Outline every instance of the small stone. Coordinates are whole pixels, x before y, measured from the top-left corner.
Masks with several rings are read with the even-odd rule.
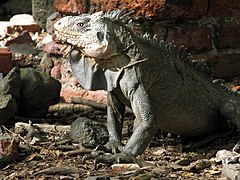
[[[171,176],[169,177],[174,178],[178,178],[178,175],[173,173],[169,175]]]
[[[190,164],[190,160],[187,158],[181,158],[181,159],[175,162],[177,164],[183,166],[188,166]]]
[[[219,170],[209,170],[208,173],[212,175],[216,175],[221,173],[221,171]]]
[[[109,137],[108,132],[106,126],[99,122],[89,119],[85,117],[80,117],[74,121],[71,125],[69,135],[72,140],[76,142],[80,143],[86,147],[90,148],[94,148],[98,145],[103,145],[107,143]]]
[[[159,156],[165,153],[166,151],[166,150],[160,147],[154,149],[152,154],[156,156]]]
[[[195,169],[198,170],[202,170],[211,166],[211,161],[207,159],[199,159],[201,160],[197,160],[194,164],[195,164]]]
[[[168,166],[174,170],[179,171],[177,170],[182,170],[184,168],[182,166],[175,163],[169,163],[169,165]]]
[[[215,161],[218,162],[220,162],[221,161],[223,165],[225,165],[229,163],[229,162],[233,162],[234,158],[236,160],[240,159],[240,155],[238,153],[229,151],[227,150],[219,150],[216,155]]]
[[[130,163],[126,164],[114,164],[110,167],[114,170],[117,171],[129,171],[136,170],[140,168],[138,164],[133,164]]]
[[[18,145],[19,143],[15,138],[10,135],[6,133],[0,135],[0,168],[4,167],[5,166],[10,162],[16,159],[18,155]]]
[[[224,165],[222,169],[222,176],[229,178],[231,180],[236,180],[240,179],[240,165],[239,163],[237,164],[232,164]]]

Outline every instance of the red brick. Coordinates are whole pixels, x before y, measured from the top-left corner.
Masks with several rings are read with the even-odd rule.
[[[216,26],[215,31],[215,40],[216,44],[215,46],[220,49],[225,48],[240,48],[240,21],[235,21],[231,22],[225,22],[227,23],[221,22],[219,26]]]
[[[161,39],[165,39],[167,32],[167,27],[166,27],[164,22],[160,21],[161,22],[156,22],[151,28],[151,29],[153,33],[154,34],[155,34]]]
[[[238,0],[209,0],[209,15],[215,17],[238,16],[240,15],[240,4]]]
[[[79,97],[79,98],[91,100],[100,103],[106,103],[106,92],[101,90],[97,91],[88,91],[79,87],[77,88],[78,87],[73,88],[73,87],[69,85],[66,85],[62,87],[60,94],[61,98],[66,102],[72,103],[71,102],[71,98],[74,97]]]
[[[186,46],[189,50],[194,51],[207,51],[212,49],[212,29],[207,27],[178,27],[174,29],[169,29],[169,31],[166,40],[168,42],[174,41],[177,46],[181,46],[182,45]]]
[[[132,17],[156,17],[159,19],[186,18],[187,19],[196,19],[201,17],[207,14],[208,0],[196,0],[192,1],[180,0],[176,1],[156,0],[126,0],[122,1],[106,0],[91,0],[86,1],[80,0],[54,0],[54,7],[60,12],[67,14],[79,14],[88,12],[91,13],[98,11],[105,11],[117,9],[125,8],[129,11],[134,10],[135,12]]]
[[[214,77],[217,78],[230,79],[240,75],[239,66],[240,68],[240,63],[239,58],[240,60],[240,54],[231,54],[215,55],[208,53],[204,54],[199,54],[193,55],[193,59],[198,61],[202,61],[206,62],[207,66],[210,68],[212,68],[213,72],[212,72]]]
[[[86,13],[88,9],[87,5],[85,0],[54,0],[54,6],[57,11],[60,12],[67,14],[77,14]]]
[[[12,55],[11,51],[7,48],[0,48],[0,73],[2,73],[7,74],[12,68]]]
[[[214,58],[216,59],[211,59],[214,61],[212,62],[215,73],[217,77],[226,79],[227,78],[232,78],[238,76],[240,76],[240,70],[239,72],[240,62],[240,54],[227,54],[223,55],[219,55]]]
[[[178,1],[166,1],[165,6],[163,12],[163,19],[198,19],[206,15],[207,15],[208,4],[208,0],[194,0],[188,1],[184,0],[180,0]]]
[[[120,9],[125,8],[129,11],[134,10],[133,18],[134,17],[146,17],[159,16],[159,15],[163,16],[163,12],[166,0],[126,0],[122,1],[106,0],[92,0],[91,3],[90,9],[90,13],[101,10],[106,11],[116,9]]]
[[[9,34],[13,34],[15,32],[21,32],[25,30],[27,30],[29,32],[34,32],[32,33],[39,32],[40,32],[41,29],[39,25],[35,23],[27,25],[13,25],[6,27],[5,32]]]

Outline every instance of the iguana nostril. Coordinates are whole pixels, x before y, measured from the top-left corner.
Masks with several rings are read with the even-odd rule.
[[[100,41],[103,41],[104,40],[104,36],[103,32],[97,32],[97,36]]]
[[[60,21],[56,24],[59,26],[61,26],[61,22]]]

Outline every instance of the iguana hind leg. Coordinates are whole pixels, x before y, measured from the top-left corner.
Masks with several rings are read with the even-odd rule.
[[[220,107],[220,111],[224,118],[228,121],[228,125],[231,126],[235,126],[240,132],[240,102],[239,102],[231,99],[229,100],[223,100]]]

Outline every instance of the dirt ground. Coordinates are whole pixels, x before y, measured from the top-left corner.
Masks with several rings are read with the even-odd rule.
[[[240,136],[235,133],[225,133],[226,137],[217,135],[192,139],[186,139],[159,131],[147,149],[142,156],[138,158],[137,164],[117,164],[110,165],[102,163],[95,163],[94,160],[87,160],[83,163],[83,157],[95,150],[85,148],[79,144],[73,143],[68,137],[67,132],[63,127],[60,131],[55,128],[55,130],[40,130],[31,137],[31,144],[27,139],[27,133],[17,135],[21,137],[18,152],[18,157],[4,168],[0,170],[0,179],[8,180],[11,179],[38,179],[42,180],[53,179],[59,179],[63,180],[72,179],[226,179],[221,176],[222,163],[216,163],[213,159],[217,151],[221,149],[231,149],[236,143]],[[69,124],[78,116],[84,116],[96,119],[101,122],[106,122],[106,112],[99,113],[89,106],[80,112],[74,115],[62,117],[57,117],[56,114],[51,114],[45,119],[33,119],[31,120],[44,125],[49,121],[46,126],[56,126],[69,127]],[[123,131],[124,136],[123,140],[124,144],[132,133],[133,115],[127,116]],[[26,122],[30,119],[20,119]],[[212,139],[209,143],[205,141]],[[10,129],[9,132],[15,131]],[[144,166],[139,168],[139,165]]]

